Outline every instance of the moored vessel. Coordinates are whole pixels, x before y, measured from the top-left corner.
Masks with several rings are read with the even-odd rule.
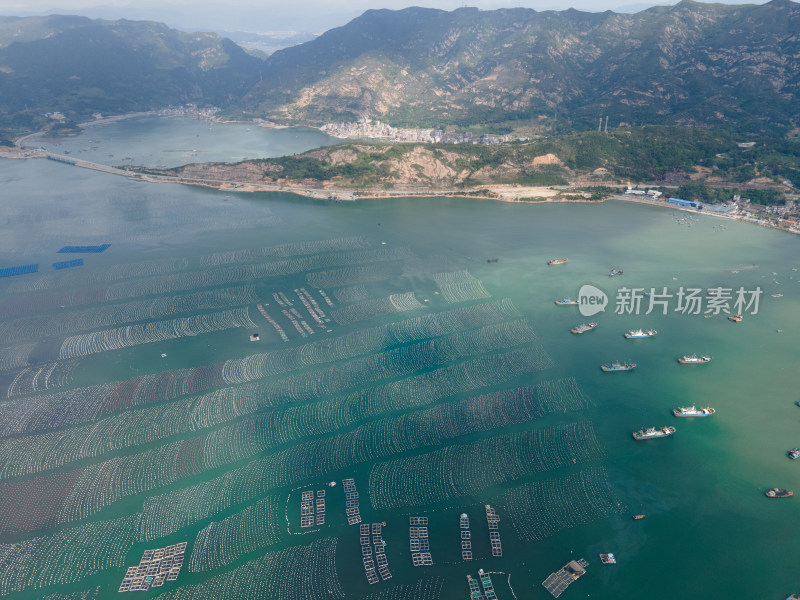
[[[606,365],[601,365],[601,370],[605,372],[626,371],[632,370],[636,367],[636,363],[622,363],[618,361],[615,361]]]
[[[554,301],[556,305],[578,305],[579,301],[578,300],[574,300],[568,297],[563,299]]]
[[[559,259],[552,259],[547,262],[548,267],[549,266],[554,266],[561,265],[566,263],[568,259],[566,258],[561,258]]]
[[[609,277],[613,277],[618,275],[622,275],[623,273],[624,272],[620,269],[612,269],[609,274]]]
[[[634,520],[641,520],[645,518],[645,515],[643,514],[637,514],[633,515],[633,517]]]
[[[638,441],[641,440],[652,439],[664,437],[674,434],[676,430],[675,427],[665,426],[667,427],[655,428],[656,427],[643,428],[638,431],[633,432],[633,438]]]
[[[697,409],[694,405],[690,407],[681,407],[672,410],[675,417],[705,417],[713,415],[716,409],[708,407]]]
[[[614,554],[613,553],[609,553],[607,554],[601,554],[599,555],[602,563],[605,564],[616,564],[616,559]]]
[[[699,356],[694,354],[683,356],[677,359],[680,364],[701,364],[710,362],[712,359],[712,357],[707,355]]]
[[[583,323],[575,327],[570,330],[572,334],[581,334],[591,330],[598,326],[598,322],[592,322],[590,323]]]
[[[638,339],[649,338],[653,337],[657,334],[657,330],[651,329],[645,331],[641,329],[637,329],[626,332],[624,335],[627,339]]]
[[[742,322],[743,318],[743,315],[739,314],[735,314],[737,315],[729,316],[728,318],[729,320],[737,323]]]
[[[771,498],[775,498],[790,497],[793,495],[793,491],[786,489],[773,488],[765,492],[765,496]]]
[[[788,451],[787,454],[790,459],[796,459],[800,458],[800,448],[796,447]]]

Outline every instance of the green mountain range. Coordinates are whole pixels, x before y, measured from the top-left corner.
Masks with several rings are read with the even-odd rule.
[[[212,33],[184,33],[157,23],[141,21],[104,21],[72,16],[51,16],[23,18],[0,18],[0,124],[8,126],[36,126],[43,113],[58,111],[76,120],[87,117],[93,113],[116,114],[190,103],[206,105],[226,105],[240,98],[259,81],[264,63],[229,40]]]
[[[731,131],[774,135],[800,131],[800,4],[778,0],[762,5],[705,4],[685,0],[672,7],[656,7],[634,14],[508,9],[489,11],[465,8],[449,12],[435,9],[373,10],[304,44],[278,51],[264,61],[250,55],[231,41],[209,33],[184,33],[153,22],[92,20],[80,17],[0,18],[0,126],[35,127],[45,112],[60,111],[75,120],[97,112],[115,114],[190,102],[222,106],[229,115],[264,118],[284,123],[317,123],[372,117],[397,125],[450,127],[487,126],[506,130],[522,123],[555,131],[593,129],[608,116],[608,126],[653,124],[720,127]]]
[[[761,131],[790,130],[798,126],[800,110],[800,4],[779,0],[760,5],[705,4],[685,0],[672,7],[656,7],[634,14],[538,11],[523,9],[482,11],[468,7],[451,12],[418,8],[370,11],[341,28],[335,29],[306,44],[276,52],[267,63],[263,80],[244,98],[247,108],[277,118],[323,120],[369,116],[396,123],[440,125],[556,118],[582,128],[596,127],[601,117],[609,116],[609,125],[653,123],[685,125],[719,125],[740,130]]]

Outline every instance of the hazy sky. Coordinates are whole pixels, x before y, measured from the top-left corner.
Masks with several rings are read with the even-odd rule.
[[[569,8],[592,11],[614,10],[618,12],[635,12],[655,4],[674,4],[676,1],[608,0],[571,0],[567,2],[557,2],[550,0],[473,0],[468,2],[456,0],[280,0],[158,0],[0,0],[0,15],[13,16],[56,13],[65,14],[80,14],[96,18],[122,18],[155,20],[183,30],[199,29],[220,31],[229,30],[263,31],[288,30],[317,32],[341,25],[370,8],[388,8],[397,9],[412,5],[432,7],[450,10],[466,5],[487,9],[520,6],[541,10],[561,10]],[[726,3],[740,3],[762,4],[765,0],[745,2],[737,0],[722,0]]]

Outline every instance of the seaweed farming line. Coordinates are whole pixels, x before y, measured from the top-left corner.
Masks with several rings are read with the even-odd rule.
[[[511,516],[511,520],[520,538],[525,541],[537,541],[556,534],[561,530],[597,521],[623,512],[627,509],[611,488],[606,470],[601,467],[592,467],[559,479],[552,479],[537,481],[510,488],[504,492],[502,501]]]
[[[17,374],[7,389],[7,397],[11,398],[17,396],[28,395],[54,388],[63,387],[71,381],[73,373],[80,361],[74,360],[56,362],[46,363],[37,367],[25,368]]]
[[[0,323],[0,337],[3,343],[42,339],[127,323],[151,319],[198,310],[224,309],[256,303],[259,299],[252,285],[210,290],[175,296],[141,300],[108,306],[96,307],[37,317],[24,317],[11,321]]]
[[[265,259],[276,259],[341,251],[364,250],[370,249],[372,245],[363,237],[342,237],[325,240],[287,243],[277,246],[252,249],[225,251],[204,256],[200,259],[200,266],[216,266],[259,261]]]
[[[443,298],[449,303],[455,303],[481,299],[490,297],[489,293],[483,286],[480,280],[475,277],[465,269],[461,271],[446,273],[438,273],[431,276],[431,277],[437,285]]]
[[[188,268],[190,262],[184,258],[160,259],[135,263],[123,263],[107,267],[95,267],[90,270],[79,273],[53,273],[32,278],[12,282],[6,289],[6,294],[17,293],[25,293],[63,287],[85,286],[94,284],[149,276],[177,271]]]
[[[146,499],[143,539],[152,539],[167,535],[196,520],[211,516],[231,503],[241,503],[271,490],[321,478],[361,463],[388,457],[398,452],[392,447],[364,448],[364,439],[358,437],[358,431],[304,443],[272,455],[258,459],[214,480]],[[544,442],[550,444],[541,450],[553,454],[561,452],[549,462],[558,462],[557,466],[567,459],[584,457],[568,455],[563,446],[569,446],[577,436],[580,443],[586,441],[587,449],[597,451],[592,457],[596,457],[599,451],[592,431],[574,433],[563,428],[559,436],[552,432],[543,434],[524,434],[518,441],[526,441],[526,437],[544,436]],[[504,468],[502,472],[511,472],[516,464],[529,465],[537,460],[536,450],[526,447],[518,449],[525,457]],[[482,448],[492,442],[482,441]],[[474,482],[474,475],[464,485]]]
[[[215,426],[266,408],[278,408],[289,403],[312,400],[369,384],[381,379],[401,376],[473,355],[510,348],[524,343],[530,338],[530,331],[523,320],[522,326],[515,322],[487,326],[478,330],[458,333],[353,360],[338,369],[325,369],[293,376],[281,380],[222,389],[199,397],[123,412],[92,424],[0,441],[0,480],[62,466],[71,462],[172,436]],[[238,437],[246,432],[251,443],[261,442],[267,432],[279,432],[272,444],[285,443],[297,435],[316,433],[319,427],[310,426],[308,417],[315,414],[315,408],[299,407],[288,413],[270,414],[251,421],[256,427],[248,427],[247,422],[234,427],[231,441],[220,447],[220,453],[239,449]],[[341,418],[331,419],[326,415],[317,422],[343,424]],[[449,372],[438,370],[427,376],[435,377]],[[214,438],[221,434],[210,434]]]
[[[50,594],[38,598],[38,600],[101,600],[102,597],[101,592],[101,587],[99,586],[94,589],[79,591],[80,592]]]
[[[333,294],[339,303],[348,303],[361,301],[369,299],[373,296],[364,285],[355,285],[353,286],[340,288],[333,291]]]
[[[284,540],[278,516],[280,512],[280,497],[276,495],[264,498],[231,516],[219,521],[212,522],[197,534],[188,568],[192,572],[198,572],[214,570],[231,564],[241,556],[278,544]]]
[[[0,318],[9,318],[23,316],[64,307],[95,303],[112,302],[144,296],[165,294],[224,285],[240,284],[248,281],[297,274],[333,266],[342,266],[355,263],[377,263],[401,261],[411,256],[410,250],[404,248],[364,250],[312,256],[243,266],[221,267],[189,271],[140,279],[134,282],[123,282],[65,291],[58,293],[41,293],[24,295],[6,300],[0,307]]]
[[[428,309],[415,298],[413,292],[394,294],[384,298],[368,300],[333,310],[330,317],[340,325],[347,325],[395,313],[417,310]]]
[[[124,566],[124,558],[135,541],[135,534],[139,515],[131,515],[108,521],[90,523],[57,532],[50,536],[35,538],[12,544],[0,544],[0,558],[4,567],[0,573],[0,596],[30,588],[37,589],[44,587],[69,583],[109,568]],[[97,540],[104,540],[103,544],[98,544]]]
[[[575,464],[598,458],[603,452],[590,421],[547,429],[508,434],[467,444],[452,445],[423,455],[394,459],[376,464],[371,468],[369,479],[370,498],[375,509],[386,509],[422,506],[466,496],[500,483],[511,481],[530,473],[550,470],[571,463]],[[486,466],[478,471],[473,466],[479,462]]]
[[[306,275],[306,281],[310,286],[318,288],[334,288],[387,280],[394,276],[399,275],[399,271],[395,265],[377,264],[352,266],[313,272]]]
[[[100,283],[112,282],[124,279],[132,279],[185,270],[191,265],[186,258],[177,258],[118,264],[108,267],[100,268],[96,267],[89,271],[78,274],[51,274],[14,281],[6,289],[6,293],[23,293],[63,287],[85,286]],[[266,259],[283,259],[295,256],[309,255],[340,251],[369,249],[372,245],[360,236],[307,242],[296,242],[270,247],[256,249],[228,251],[201,256],[198,264],[203,267],[228,265],[239,263],[255,262]]]
[[[174,399],[180,396],[202,392],[221,385],[244,383],[314,365],[348,359],[396,345],[444,335],[465,329],[488,325],[521,315],[509,300],[504,300],[425,315],[318,341],[299,347],[259,354],[196,368],[166,371],[129,380],[94,386],[4,403],[0,427],[0,437],[73,425],[96,420],[107,414],[135,406],[150,405]]]
[[[191,271],[170,277],[162,277],[136,282],[135,286],[118,284],[107,287],[106,301],[121,297],[166,293],[183,289],[241,282],[241,281],[297,274],[333,266],[341,266],[357,263],[375,263],[405,260],[413,255],[407,248],[382,249],[364,250],[308,256],[279,261],[242,266],[216,267],[199,271]]]
[[[59,431],[0,441],[0,480],[60,467],[69,463],[176,435],[194,432],[269,408],[334,394],[384,378],[395,377],[485,351],[486,347],[453,347],[452,338],[460,339],[462,334],[455,334],[437,346],[428,342],[349,362],[345,369],[297,375],[281,381],[220,390],[207,395],[156,407],[124,412],[92,424]],[[210,445],[219,447],[216,457],[207,456],[205,463],[210,467],[239,459],[244,448],[238,440],[247,438],[252,453],[304,437],[329,433],[353,423],[356,415],[363,419],[405,407],[384,399],[382,387],[360,392],[352,399],[344,398],[336,405],[334,414],[324,405],[308,405],[256,416],[229,427],[208,434]],[[507,395],[480,398],[475,402],[464,401],[462,412],[455,411],[448,404],[436,409],[444,425],[439,435],[449,431],[479,430],[489,422],[502,416],[504,424],[526,421],[544,414],[536,402],[524,399],[524,390],[511,411],[504,410]],[[441,393],[451,386],[446,383],[466,374],[471,375],[470,384],[490,383],[494,368],[498,382],[511,366],[511,373],[534,367],[522,354],[501,355],[429,372],[406,384]],[[488,328],[482,328],[474,337],[491,343],[489,349],[497,350],[518,345],[527,336],[481,336]],[[408,440],[428,431],[424,413],[401,416],[404,426],[415,427]],[[365,394],[375,399],[368,407],[361,403]],[[395,398],[399,397],[397,381],[391,388]],[[512,365],[498,365],[499,360],[513,360]],[[483,407],[493,408],[492,416],[483,413]],[[427,396],[421,395],[415,405],[419,407]]]
[[[444,580],[439,577],[435,576],[421,579],[414,583],[393,586],[382,590],[371,593],[364,597],[365,600],[438,600],[441,596],[444,586]]]
[[[191,337],[207,333],[242,327],[256,328],[249,316],[247,307],[220,312],[198,315],[165,321],[152,322],[141,325],[132,325],[121,328],[96,332],[75,336],[65,339],[58,354],[60,359],[66,359],[156,342],[185,337]]]
[[[34,342],[5,348],[0,348],[0,372],[8,372],[27,367],[29,364],[30,358],[33,354],[37,346]]]
[[[144,493],[219,466],[261,453],[275,445],[268,432],[281,429],[265,427],[256,417],[249,427],[256,441],[241,442],[249,432],[246,425],[235,425],[206,436],[175,442],[137,454],[118,457],[68,473],[57,473],[0,486],[0,498],[8,508],[0,517],[0,532],[30,531],[86,517],[125,496]],[[275,479],[271,473],[268,481],[261,473],[258,488],[263,494],[274,486],[295,484],[344,468],[422,445],[437,444],[444,437],[469,433],[473,430],[456,429],[448,416],[448,422],[421,416],[419,422],[431,421],[413,439],[405,442],[402,449],[395,442],[403,436],[395,430],[409,426],[399,417],[361,426],[347,433],[309,442],[272,456],[269,460],[278,460],[282,466],[276,469],[290,469],[292,477]],[[510,354],[490,358],[484,357],[458,365],[449,378],[465,390],[473,386],[496,384],[525,372],[524,355]],[[407,403],[408,391],[391,384],[395,395],[391,403],[399,408]],[[23,510],[27,498],[37,498],[37,511]],[[431,390],[430,373],[418,383],[420,390]],[[296,429],[298,438],[308,433],[302,421]],[[482,418],[481,428],[492,428],[491,419]],[[322,425],[332,432],[336,431],[327,418]],[[497,427],[509,422],[498,413]],[[293,460],[302,467],[291,470],[288,466]],[[184,500],[190,504],[199,499],[192,495]],[[361,393],[354,395],[354,401],[360,402]],[[219,444],[231,445],[229,449],[221,448]],[[245,486],[252,486],[254,482],[244,481]]]
[[[295,546],[268,553],[228,572],[211,576],[201,583],[184,586],[157,596],[157,600],[251,600],[255,598],[269,598],[273,600],[297,600],[303,598],[327,598],[338,600],[345,598],[345,593],[335,568],[337,538],[324,538],[313,542],[308,546]]]

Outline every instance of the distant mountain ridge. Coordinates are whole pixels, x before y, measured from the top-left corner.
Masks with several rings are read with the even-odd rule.
[[[115,114],[159,108],[172,104],[191,103],[225,105],[245,94],[260,78],[263,61],[250,55],[231,41],[212,33],[184,33],[154,22],[93,20],[82,17],[57,15],[46,17],[9,18],[0,16],[0,119],[19,125],[29,120],[33,125],[41,113],[59,111],[73,118],[83,118],[94,112]]]
[[[487,11],[465,8],[449,12],[435,9],[371,10],[344,26],[329,31],[307,43],[277,51],[265,61],[252,56],[231,41],[211,33],[185,33],[146,21],[106,21],[67,16],[0,18],[0,127],[37,127],[43,113],[58,110],[77,120],[96,112],[116,114],[190,102],[223,106],[229,115],[311,124],[368,117],[411,126],[512,126],[517,122],[541,122],[554,129],[592,129],[607,115],[610,126],[652,124],[720,127],[739,132],[778,134],[800,130],[800,4],[785,0],[775,0],[763,5],[704,4],[685,0],[676,5],[654,7],[634,14],[590,13],[573,10],[540,12],[523,8]]]
[[[800,121],[800,4],[778,0],[762,5],[705,4],[684,0],[675,6],[656,7],[634,14],[590,13],[573,10],[540,12],[522,8],[485,11],[469,8],[447,12],[434,9],[374,10],[308,43],[278,51],[266,62],[263,80],[245,97],[244,104],[251,111],[279,119],[331,120],[367,116],[417,124],[498,122],[552,115],[587,128],[608,114],[612,126],[624,123],[710,124],[756,131],[795,129]]]

